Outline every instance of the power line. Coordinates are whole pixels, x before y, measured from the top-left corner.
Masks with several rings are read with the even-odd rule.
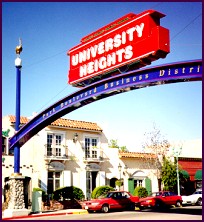
[[[190,25],[199,17],[203,14],[200,14],[197,16],[191,21],[182,29],[176,34],[172,37],[170,41],[171,41],[181,33]]]
[[[182,29],[170,39],[170,42],[174,39],[180,34],[189,26],[198,18],[203,14],[201,13],[192,20]],[[65,50],[56,54],[43,59],[43,60],[40,61],[32,64],[30,65],[29,66],[29,67],[40,63],[50,59],[59,55],[67,51],[68,50]],[[51,101],[56,97],[68,87],[68,85],[64,88],[58,93],[47,102],[40,110],[40,111]],[[162,3],[159,3],[154,6],[156,7]],[[192,45],[194,44],[190,44],[188,45]]]
[[[62,51],[58,53],[45,58],[41,60],[31,64],[24,67],[25,68],[32,67],[30,66],[36,65],[50,59],[57,56],[62,54],[66,52],[67,52],[67,50],[63,50],[65,51]]]
[[[61,93],[69,86],[67,84],[64,88],[53,97],[45,104],[36,112],[40,112],[43,108],[49,104],[49,102],[50,102],[55,98]]]

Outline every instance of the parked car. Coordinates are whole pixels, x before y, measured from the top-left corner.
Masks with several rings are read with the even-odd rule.
[[[201,206],[202,206],[202,190],[198,190],[196,191],[192,194],[187,196],[182,196],[182,198],[183,202],[182,202],[184,205],[187,204],[185,205],[190,204],[195,204]]]
[[[131,195],[132,194],[126,191],[109,191],[106,195],[105,197],[101,198],[84,201],[81,203],[82,207],[82,209],[86,209],[90,212],[97,211],[101,211],[105,213],[109,212],[111,210],[117,210],[121,209],[135,210],[136,203],[137,205],[139,201],[139,197]]]
[[[175,193],[167,191],[161,191],[159,192],[155,192],[151,194],[152,195],[145,198],[140,198],[139,201],[139,207],[142,211],[143,208],[161,208],[167,206],[175,205],[178,207],[180,207],[182,204],[182,199],[180,195],[176,195]]]

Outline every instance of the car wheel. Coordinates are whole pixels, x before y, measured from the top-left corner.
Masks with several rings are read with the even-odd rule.
[[[176,207],[181,207],[181,202],[179,201],[176,202]]]
[[[155,206],[154,204],[153,209],[157,211],[158,210],[163,210],[165,205],[164,204],[162,201],[158,200],[155,202]]]
[[[158,199],[155,203],[155,204],[154,208],[157,209],[161,208],[161,201],[158,201]]]
[[[199,198],[197,201],[197,205],[200,206],[202,206],[202,198]]]
[[[133,203],[131,204],[130,204],[128,208],[130,211],[134,211],[135,209],[135,204]]]
[[[145,208],[143,206],[139,206],[140,211],[141,211]]]
[[[108,204],[104,204],[102,207],[101,211],[104,213],[108,213],[109,212],[109,208]]]

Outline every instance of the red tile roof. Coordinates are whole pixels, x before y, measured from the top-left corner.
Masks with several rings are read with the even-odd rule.
[[[59,126],[71,128],[84,129],[90,130],[101,131],[102,133],[102,130],[96,123],[90,122],[81,121],[66,119],[61,118],[57,120],[52,123],[51,125],[55,126]]]
[[[25,124],[30,121],[29,120],[27,117],[20,117],[20,122],[21,124]],[[9,115],[9,120],[11,123],[15,123],[16,121],[16,117],[12,115]]]
[[[119,158],[156,158],[156,155],[152,153],[145,153],[131,152],[119,152]]]
[[[97,124],[97,123],[81,121],[66,119],[60,118],[50,124],[53,126],[57,126],[71,128],[76,129],[80,129],[89,130],[98,131],[102,132],[102,130]],[[29,120],[27,117],[20,117],[20,122],[21,124],[25,124],[30,121]],[[9,119],[11,123],[15,123],[16,119],[15,116],[11,115],[9,115]]]

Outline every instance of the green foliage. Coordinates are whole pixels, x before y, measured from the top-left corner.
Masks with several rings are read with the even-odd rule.
[[[139,198],[143,198],[148,196],[148,192],[146,188],[144,187],[136,187],[134,190],[133,194],[134,196],[138,196]]]
[[[108,143],[109,148],[119,148],[118,143],[117,145],[117,140],[111,139],[109,145]]]
[[[83,192],[80,188],[73,186],[68,186],[70,187],[65,187],[59,188],[53,192],[53,199],[56,200],[60,200],[71,199],[71,200],[75,199],[80,200],[84,199],[85,196]]]
[[[116,186],[121,187],[123,185],[123,181],[121,180],[116,180],[115,183]]]
[[[103,196],[109,191],[114,191],[114,188],[110,186],[101,186],[97,187],[93,190],[91,194],[91,198],[96,199],[101,196]]]
[[[128,150],[126,146],[123,146],[119,147],[117,140],[111,139],[109,145],[108,143],[109,148],[117,148],[120,150],[118,151],[124,152],[128,152]]]
[[[124,152],[128,152],[128,150],[126,146],[121,146],[120,148],[119,146],[119,151]]]
[[[162,189],[175,192],[176,191],[177,179],[176,164],[175,164],[166,158],[165,157],[163,161],[162,172],[162,176],[161,178],[164,185],[164,188]]]

